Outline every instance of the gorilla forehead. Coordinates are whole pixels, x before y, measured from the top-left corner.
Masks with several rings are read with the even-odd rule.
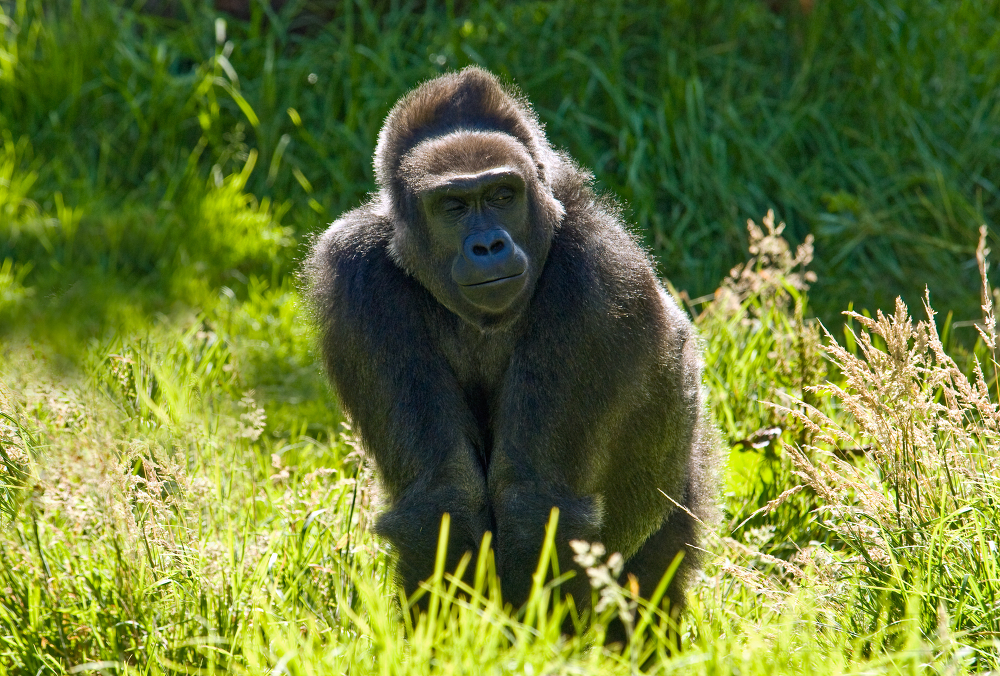
[[[524,180],[536,174],[531,157],[521,142],[507,133],[460,130],[445,135],[423,141],[403,157],[399,172],[408,189],[418,195],[433,189],[445,181],[454,177],[479,174],[488,170],[503,167],[518,170]]]
[[[548,179],[549,168],[560,164],[560,159],[552,149],[530,104],[516,91],[503,85],[494,75],[478,67],[470,66],[458,72],[449,73],[424,83],[400,99],[390,112],[380,132],[373,162],[379,187],[387,191],[394,200],[400,198],[405,188],[400,170],[403,157],[426,140],[441,138],[460,130],[505,133],[517,140],[531,158],[544,180]]]

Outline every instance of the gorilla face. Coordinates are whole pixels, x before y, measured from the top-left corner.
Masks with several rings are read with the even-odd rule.
[[[452,255],[450,277],[459,292],[469,303],[487,312],[496,313],[506,310],[514,299],[523,291],[528,280],[528,257],[521,245],[525,240],[528,230],[528,207],[524,181],[516,168],[501,167],[469,175],[450,176],[420,198],[433,250],[450,251]]]
[[[397,217],[390,253],[398,264],[415,278],[445,307],[482,330],[498,328],[515,319],[527,304],[547,256],[555,228],[565,212],[548,187],[539,180],[537,168],[523,144],[506,133],[474,131],[460,131],[422,141],[401,160],[400,173],[406,190],[401,219]]]

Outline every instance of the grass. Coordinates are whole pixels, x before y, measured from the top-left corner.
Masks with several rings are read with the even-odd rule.
[[[293,1],[276,13],[255,2],[248,22],[220,16],[201,3],[180,3],[171,17],[105,3],[16,1],[0,3],[0,673],[407,673],[626,674],[645,662],[653,673],[844,674],[980,673],[1000,669],[1000,607],[996,338],[988,252],[998,211],[998,4],[848,0],[771,13],[761,1],[656,4],[458,3],[350,2],[333,10]],[[311,329],[302,310],[294,272],[312,233],[374,188],[369,158],[382,117],[395,99],[421,78],[475,61],[515,80],[535,103],[552,139],[594,170],[598,183],[628,201],[631,217],[698,325],[706,347],[705,388],[729,452],[721,523],[679,628],[618,584],[598,584],[604,608],[575,639],[559,632],[568,609],[542,581],[552,562],[542,561],[532,602],[518,615],[501,607],[485,556],[468,589],[440,568],[427,586],[430,613],[414,624],[401,611],[384,546],[368,532],[378,505],[377,485],[316,364]],[[632,648],[622,654],[600,648],[604,629],[616,614],[635,630]],[[587,562],[598,581],[615,562],[600,555]],[[669,654],[669,631],[679,629],[683,650]],[[927,283],[932,303],[914,320]]]
[[[457,583],[442,571],[429,587],[439,602],[416,627],[399,617],[384,548],[367,531],[377,500],[370,473],[313,369],[294,368],[310,354],[310,336],[294,312],[295,290],[250,280],[244,302],[226,298],[205,314],[155,319],[140,330],[90,342],[80,363],[67,372],[41,341],[7,341],[3,354],[4,467],[0,583],[0,663],[13,673],[101,670],[145,673],[287,670],[291,673],[628,673],[649,657],[658,672],[840,673],[973,672],[993,667],[996,575],[985,555],[999,528],[987,503],[997,495],[987,464],[951,488],[939,463],[907,476],[941,499],[918,516],[890,504],[894,496],[908,495],[899,485],[876,480],[887,472],[880,456],[896,446],[844,412],[851,401],[880,393],[867,379],[851,380],[849,368],[877,367],[888,383],[904,382],[882,364],[892,353],[873,346],[889,322],[864,324],[858,333],[858,356],[829,347],[844,393],[815,392],[813,404],[833,417],[822,423],[852,429],[860,445],[871,435],[871,450],[843,462],[831,460],[847,444],[825,440],[819,431],[803,446],[804,412],[785,416],[751,406],[758,418],[727,424],[726,401],[743,402],[720,388],[744,394],[769,365],[787,393],[802,398],[795,371],[776,368],[770,354],[798,336],[802,296],[800,262],[774,230],[759,229],[750,237],[779,256],[751,262],[697,318],[705,337],[733,334],[755,347],[742,358],[718,355],[719,343],[708,342],[708,362],[729,368],[710,370],[709,385],[727,437],[753,436],[746,423],[780,424],[786,431],[766,448],[734,450],[726,499],[727,524],[710,545],[712,556],[681,628],[685,650],[668,656],[668,622],[617,586],[610,589],[614,604],[580,639],[566,639],[559,630],[566,612],[541,583],[526,613],[511,618],[500,605],[485,565],[470,598],[456,599]],[[604,625],[616,611],[653,626],[631,657],[598,650]],[[972,427],[978,447],[953,434],[921,439],[923,458],[955,448],[986,460],[996,457],[995,438]],[[973,425],[996,407],[980,396],[937,411],[946,419],[968,416]],[[288,382],[270,383],[260,374],[262,354],[288,367]],[[317,388],[313,401],[290,403],[286,392]],[[910,374],[933,394],[940,378]],[[877,415],[895,414],[906,407],[868,407]],[[870,519],[873,527],[859,536],[858,519]],[[958,388],[962,373],[945,364]],[[793,496],[772,495],[798,486]]]

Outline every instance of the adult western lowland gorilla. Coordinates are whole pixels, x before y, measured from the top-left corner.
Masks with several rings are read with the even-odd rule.
[[[449,565],[477,547],[489,530],[504,599],[517,605],[526,600],[551,507],[560,508],[556,548],[563,568],[573,563],[569,540],[599,541],[626,558],[625,570],[650,594],[677,553],[685,551],[684,566],[667,594],[676,606],[683,603],[684,578],[696,559],[697,519],[711,511],[710,431],[702,409],[699,346],[689,320],[660,285],[648,258],[623,226],[618,209],[592,191],[592,175],[550,145],[530,105],[486,71],[473,67],[428,81],[402,98],[390,112],[379,136],[374,162],[379,190],[370,202],[340,217],[317,241],[304,269],[321,334],[324,363],[366,451],[375,463],[389,503],[375,526],[398,555],[397,573],[408,594],[432,572],[442,513],[450,513]],[[585,575],[578,575],[568,588],[585,605],[590,597]]]

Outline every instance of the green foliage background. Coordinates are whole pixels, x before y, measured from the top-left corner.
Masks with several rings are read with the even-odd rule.
[[[638,2],[286,2],[279,11],[253,0],[247,20],[221,14],[207,4],[0,0],[0,671],[16,673],[272,671],[293,673],[630,673],[647,657],[660,673],[966,673],[997,667],[997,474],[995,338],[982,318],[976,228],[986,223],[985,246],[996,245],[1000,197],[1000,1],[864,0],[799,4],[745,0]],[[434,587],[439,613],[415,627],[401,621],[388,578],[386,552],[365,530],[376,502],[369,473],[317,367],[294,273],[312,235],[374,189],[370,156],[384,115],[399,96],[424,78],[475,62],[516,83],[536,107],[552,141],[594,171],[598,187],[621,198],[631,223],[697,321],[706,345],[706,388],[728,450],[722,521],[710,541],[711,559],[682,623],[684,652],[669,657],[664,616],[616,591],[621,606],[652,632],[630,656],[598,649],[607,613],[579,640],[560,637],[561,607],[542,583],[527,613],[511,619],[485,585],[462,604],[445,576]],[[883,438],[857,417],[848,363],[825,358],[818,315],[853,356],[878,362],[844,308],[889,309],[898,295],[917,308],[928,285],[943,346],[976,383],[974,356],[987,368],[980,388],[957,404],[946,397],[943,362],[926,357],[927,331],[893,340],[891,331],[869,327],[873,348],[924,371],[889,370],[864,405],[889,428],[934,430],[920,445]],[[969,457],[960,481],[939,482],[934,457]],[[781,235],[795,245],[815,240],[811,287]],[[744,225],[772,208],[787,228],[754,236]],[[917,496],[913,509],[866,508],[872,490],[899,505],[903,490]],[[751,251],[749,287],[726,275]],[[843,428],[857,443],[826,443],[817,429]],[[812,478],[808,464],[836,467],[840,478]],[[881,452],[916,458],[901,475]],[[844,524],[872,523],[863,538]]]
[[[816,235],[818,282],[812,303],[822,317],[831,318],[850,300],[860,307],[888,306],[899,293],[914,303],[927,283],[938,302],[970,319],[978,312],[975,268],[970,266],[978,224],[996,222],[1000,208],[1000,11],[996,2],[868,1],[820,3],[805,17],[794,2],[777,14],[757,0],[643,3],[544,2],[441,4],[347,2],[322,18],[292,1],[277,15],[254,2],[249,22],[229,20],[220,44],[209,6],[179,3],[170,19],[106,3],[6,3],[0,110],[7,162],[33,184],[19,196],[35,200],[43,213],[55,216],[60,203],[81,211],[71,246],[54,239],[46,253],[58,262],[161,288],[192,260],[213,258],[219,243],[201,242],[197,197],[216,165],[224,176],[242,167],[249,149],[258,151],[258,168],[246,178],[249,194],[280,204],[298,240],[352,206],[374,187],[370,159],[379,126],[390,105],[415,83],[450,68],[478,62],[516,83],[537,107],[553,141],[595,171],[599,185],[622,197],[669,280],[695,298],[711,291],[746,249],[743,222],[774,207],[794,242]],[[33,261],[45,238],[14,237],[0,251],[0,257]],[[190,298],[182,283],[171,297]]]

